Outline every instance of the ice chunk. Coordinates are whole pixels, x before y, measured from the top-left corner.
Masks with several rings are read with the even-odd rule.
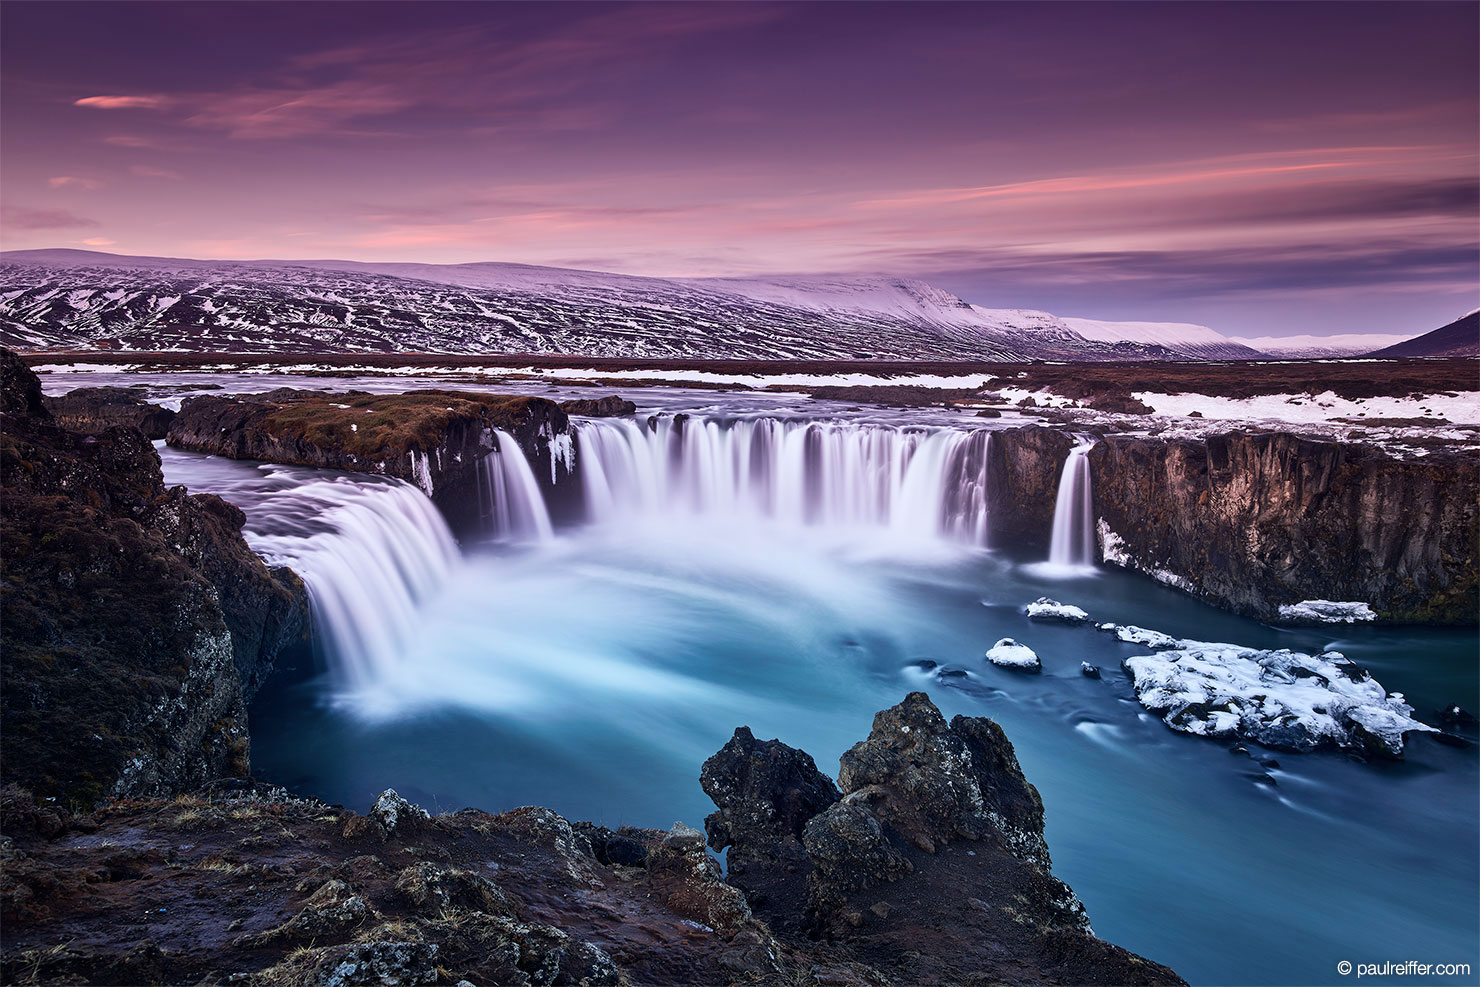
[[[1401,693],[1387,693],[1371,675],[1335,651],[1313,656],[1287,650],[1267,651],[1220,643],[1181,641],[1175,650],[1127,658],[1122,665],[1131,674],[1139,701],[1175,730],[1209,737],[1250,739],[1269,746],[1299,751],[1338,747],[1397,757],[1402,755],[1405,733],[1434,730],[1413,719]]]
[[[1365,602],[1337,602],[1322,600],[1307,600],[1296,604],[1280,605],[1279,616],[1282,621],[1298,622],[1343,623],[1370,622],[1376,620],[1376,615]]]
[[[1003,638],[986,652],[986,657],[993,663],[1000,666],[1025,671],[1041,671],[1041,661],[1032,649],[1009,638]]]
[[[1045,597],[1041,597],[1034,602],[1026,605],[1023,612],[1031,619],[1046,620],[1055,620],[1075,624],[1087,622],[1090,615],[1084,610],[1076,606],[1063,604]]]

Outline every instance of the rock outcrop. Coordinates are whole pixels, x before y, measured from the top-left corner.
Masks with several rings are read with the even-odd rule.
[[[1089,453],[1100,550],[1105,561],[1144,572],[1220,606],[1266,620],[1279,620],[1281,608],[1314,599],[1367,603],[1381,621],[1465,624],[1480,618],[1480,465],[1472,451],[1432,451],[1423,457],[1401,458],[1374,446],[1271,432],[1233,432],[1200,439],[1105,435]],[[1025,531],[1049,532],[1055,488],[1072,437],[1056,429],[1034,427],[1001,431],[993,436],[993,521],[1003,535]]]
[[[955,717],[949,724],[924,693],[912,693],[900,704],[877,714],[869,737],[842,755],[837,798],[808,756],[777,741],[757,742],[744,728],[704,767],[703,784],[721,809],[706,821],[712,847],[730,849],[730,878],[785,940],[797,928],[823,937],[831,962],[890,972],[882,982],[951,984],[984,982],[1181,983],[1173,972],[1093,937],[1082,906],[1069,888],[1050,874],[1041,799],[1023,776],[1012,747],[998,725],[986,718]]]
[[[242,513],[214,496],[194,496],[164,485],[158,456],[146,436],[132,426],[108,426],[91,435],[58,427],[40,400],[37,380],[10,351],[0,351],[5,389],[0,461],[4,490],[0,519],[3,556],[4,691],[0,701],[0,730],[5,746],[3,777],[50,797],[85,805],[101,797],[175,793],[222,776],[247,774],[249,750],[245,706],[281,651],[301,641],[307,618],[307,597],[301,581],[287,569],[271,569],[248,549],[240,534]]]
[[[636,404],[615,394],[596,399],[579,399],[560,402],[560,409],[570,415],[577,415],[589,417],[616,417],[636,414]]]
[[[543,488],[550,490],[569,474],[573,464],[573,438],[566,413],[553,401],[531,396],[506,396],[443,390],[415,390],[399,394],[331,393],[283,388],[257,395],[199,396],[186,399],[167,436],[171,447],[229,457],[388,475],[416,484],[437,504],[452,525],[464,531],[476,527],[480,517],[479,462],[496,448],[495,429],[512,436]]]
[[[81,815],[38,803],[14,786],[0,790],[0,823],[6,834],[0,904],[6,935],[0,966],[4,979],[94,984],[239,982],[267,987],[336,987],[349,984],[710,985],[953,987],[990,983],[1181,984],[1174,972],[1093,937],[1073,892],[1048,874],[1040,803],[1001,731],[989,720],[957,717],[949,725],[922,693],[877,716],[872,734],[844,757],[841,792],[803,753],[776,741],[758,741],[744,728],[704,766],[703,783],[720,808],[707,822],[711,840],[731,849],[729,882],[705,850],[705,835],[679,822],[667,831],[572,824],[547,808],[525,807],[495,815],[471,809],[433,816],[387,790],[365,816],[245,782],[174,800],[126,800]],[[757,910],[756,880],[777,881],[789,863],[804,893]]]
[[[146,389],[142,384],[130,388],[107,387],[75,389],[61,396],[45,398],[45,405],[58,426],[72,430],[93,433],[114,425],[127,425],[137,428],[152,440],[165,438],[177,412],[145,400]]]

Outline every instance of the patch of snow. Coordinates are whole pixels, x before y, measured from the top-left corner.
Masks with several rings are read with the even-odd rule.
[[[1169,394],[1141,390],[1132,396],[1150,406],[1157,415],[1185,416],[1196,410],[1209,419],[1324,423],[1336,419],[1440,417],[1456,423],[1480,423],[1480,392],[1475,391],[1402,397],[1380,396],[1356,399],[1343,398],[1328,390],[1316,395],[1287,393],[1236,398],[1187,393]]]
[[[1322,600],[1307,600],[1296,604],[1282,605],[1278,608],[1280,620],[1293,621],[1327,623],[1345,623],[1370,622],[1376,620],[1376,615],[1365,602],[1337,602]]]
[[[1028,671],[1041,671],[1041,661],[1033,650],[1008,638],[1002,638],[985,655],[992,663],[1002,667]]]
[[[1174,650],[1127,658],[1122,664],[1132,676],[1138,699],[1148,709],[1159,714],[1171,729],[1206,737],[1248,739],[1273,747],[1304,751],[1333,746],[1401,756],[1405,733],[1435,731],[1411,717],[1412,710],[1400,693],[1388,694],[1370,674],[1335,651],[1312,656],[1287,650],[1266,651],[1219,643],[1184,641]]]
[[[1080,607],[1063,604],[1045,597],[1024,606],[1023,611],[1030,619],[1053,620],[1076,624],[1088,621],[1089,617],[1088,613]]]

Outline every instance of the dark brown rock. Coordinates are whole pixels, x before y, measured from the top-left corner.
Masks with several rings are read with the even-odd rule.
[[[550,489],[569,473],[570,432],[567,415],[553,402],[533,396],[505,396],[441,390],[417,390],[401,394],[335,393],[280,389],[259,395],[199,396],[186,399],[168,434],[168,443],[177,448],[229,457],[394,476],[420,486],[457,528],[475,528],[480,515],[479,462],[495,449],[494,429],[503,430],[516,441],[542,485]]]
[[[566,414],[590,417],[614,417],[636,414],[636,404],[615,394],[597,399],[580,399],[561,402],[560,407]]]
[[[61,396],[44,398],[45,404],[58,425],[75,431],[96,432],[114,425],[127,425],[137,428],[150,440],[164,439],[177,412],[145,400],[142,387],[124,388],[103,387],[75,389]]]
[[[44,408],[36,414],[34,379],[6,353],[6,409],[0,440],[0,474],[4,483],[0,528],[3,545],[4,692],[0,696],[0,730],[6,749],[2,776],[42,794],[82,807],[103,796],[177,792],[221,776],[246,774],[249,756],[245,704],[281,650],[299,641],[307,618],[306,594],[298,578],[285,570],[270,571],[240,539],[241,514],[213,497],[200,498],[164,488],[158,456],[144,435],[130,426],[109,426],[93,436],[58,428]]]

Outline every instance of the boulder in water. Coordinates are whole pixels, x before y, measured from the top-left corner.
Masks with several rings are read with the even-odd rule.
[[[985,655],[993,664],[1018,671],[1031,672],[1041,672],[1042,668],[1041,661],[1032,649],[1009,638],[1002,638]]]

